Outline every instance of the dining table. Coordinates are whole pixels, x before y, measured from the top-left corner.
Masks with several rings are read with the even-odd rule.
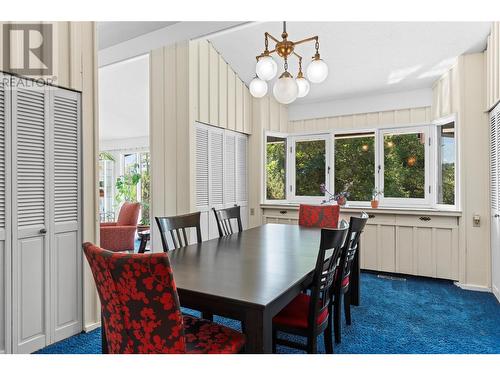
[[[269,223],[220,238],[213,239],[173,250],[168,252],[173,271],[181,306],[203,312],[206,316],[217,315],[241,321],[243,325],[246,338],[245,353],[272,353],[272,321],[274,316],[311,284],[320,242],[320,229],[290,224],[279,224]],[[349,291],[352,305],[359,305],[359,256],[360,248],[358,248],[351,274]]]

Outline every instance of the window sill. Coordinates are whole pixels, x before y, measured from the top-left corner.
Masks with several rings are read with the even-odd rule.
[[[415,215],[426,215],[443,216],[458,217],[462,216],[462,212],[458,210],[451,210],[427,208],[409,207],[381,207],[374,209],[369,206],[350,206],[346,207],[341,207],[341,212],[347,212],[358,213],[362,211],[369,213]],[[268,203],[259,205],[263,209],[281,209],[298,210],[299,206],[299,203],[290,203]]]

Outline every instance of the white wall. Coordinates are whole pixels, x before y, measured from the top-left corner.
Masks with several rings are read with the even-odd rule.
[[[367,113],[379,112],[410,108],[427,107],[432,104],[432,88],[407,91],[380,94],[327,101],[301,104],[291,104],[288,108],[288,116],[290,121],[294,121],[307,119],[333,117],[345,115]]]

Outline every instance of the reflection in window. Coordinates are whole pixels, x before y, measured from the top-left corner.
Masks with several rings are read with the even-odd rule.
[[[266,162],[266,199],[271,200],[286,200],[286,138],[267,136],[266,149],[266,153],[267,157]]]
[[[384,135],[384,197],[395,198],[425,198],[425,133],[405,133],[403,134],[393,133]]]
[[[334,152],[335,168],[334,166],[335,188],[335,194],[346,190],[349,194],[349,200],[354,201],[370,201],[375,184],[374,166],[375,164],[375,133],[353,133],[349,134],[335,134]]]
[[[437,165],[438,169],[437,178],[438,187],[437,204],[455,205],[455,151],[456,143],[454,122],[448,124],[437,127],[438,132],[438,161]]]
[[[295,177],[296,181],[295,194],[297,196],[322,196],[325,194],[321,192],[320,185],[325,183],[326,161],[325,159],[326,145],[325,139],[321,140],[306,140],[296,141],[295,146]]]

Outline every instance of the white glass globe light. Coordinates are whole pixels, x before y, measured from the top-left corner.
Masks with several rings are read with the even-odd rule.
[[[289,74],[285,74],[286,72],[278,79],[273,88],[273,92],[274,96],[279,103],[284,104],[289,104],[296,100],[298,93],[299,89],[297,84],[294,78]]]
[[[308,80],[303,77],[300,77],[296,79],[296,81],[298,88],[298,93],[297,97],[301,98],[307,95],[310,89],[310,85],[308,81]]]
[[[272,79],[276,76],[277,70],[277,64],[271,56],[264,56],[259,58],[256,67],[256,74],[261,80],[268,81]]]
[[[249,88],[250,92],[253,97],[260,98],[266,95],[266,94],[268,90],[268,83],[263,80],[257,77],[255,77],[250,83]]]
[[[324,81],[327,77],[328,75],[328,67],[326,63],[321,59],[314,59],[307,67],[306,73],[308,78],[310,82],[315,83],[320,83]]]

